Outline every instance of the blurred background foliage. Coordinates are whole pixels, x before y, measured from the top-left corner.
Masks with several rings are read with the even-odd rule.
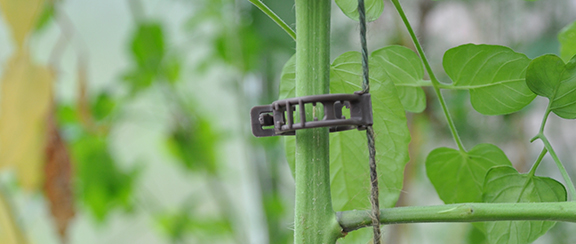
[[[293,180],[285,161],[280,138],[253,138],[249,130],[248,110],[255,104],[268,104],[277,99],[281,68],[294,52],[294,41],[257,9],[244,0],[114,0],[92,1],[58,0],[0,0],[1,19],[0,32],[0,243],[292,243]],[[559,53],[557,33],[576,18],[576,1],[466,0],[405,0],[404,4],[435,69],[440,72],[442,53],[451,47],[469,42],[506,45],[533,58],[545,53]],[[528,171],[540,145],[531,146],[528,141],[537,131],[544,101],[538,100],[519,113],[503,116],[483,116],[472,110],[466,92],[446,92],[450,110],[466,145],[488,142],[501,146],[520,172]],[[432,92],[427,90],[429,102],[424,113],[408,115],[412,135],[411,160],[406,169],[405,187],[397,206],[442,204],[424,174],[423,159],[432,148],[453,143]],[[387,225],[385,231],[387,243],[482,243],[468,224],[441,224]],[[390,2],[386,1],[383,16],[368,25],[370,49],[393,44],[413,46]],[[334,6],[332,25],[332,57],[351,50],[359,50],[357,25]],[[573,121],[549,120],[550,137],[566,162],[573,162],[576,132]],[[576,226],[560,223],[537,243],[574,243]],[[294,1],[265,0],[266,4],[294,28]],[[544,164],[538,171],[561,179],[554,168]],[[565,166],[574,173],[574,163]]]

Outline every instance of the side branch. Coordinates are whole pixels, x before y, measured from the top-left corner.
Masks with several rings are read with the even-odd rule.
[[[453,204],[434,206],[420,206],[400,207],[384,209],[380,209],[380,223],[384,225],[389,224],[414,223],[447,222],[470,222],[493,221],[532,220],[542,220],[555,221],[576,222],[576,202],[543,202],[539,203],[473,203]],[[371,226],[370,210],[355,210],[351,211],[338,212],[337,217],[344,233],[352,231],[361,228]]]

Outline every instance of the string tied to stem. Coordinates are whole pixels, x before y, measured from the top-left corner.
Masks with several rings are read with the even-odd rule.
[[[373,244],[380,244],[381,242],[380,218],[379,201],[378,176],[375,157],[376,152],[375,147],[374,131],[372,125],[368,125],[366,129],[367,140],[368,144],[370,173],[371,193],[370,199],[371,205],[371,217],[373,229]],[[364,0],[358,0],[358,10],[359,16],[362,64],[362,80],[363,78],[362,89],[362,93],[369,93],[370,89],[369,84],[369,62],[366,33],[366,13]]]

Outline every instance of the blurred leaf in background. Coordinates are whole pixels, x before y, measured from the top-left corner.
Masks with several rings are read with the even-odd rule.
[[[34,27],[38,18],[42,12],[45,0],[0,0],[0,10],[1,8],[5,20],[12,31],[13,38],[16,43],[18,50],[21,50],[28,35],[30,34]]]
[[[563,61],[567,63],[570,59],[571,60],[574,55],[576,55],[576,21],[575,21],[563,28],[558,35],[559,43],[560,41],[561,47],[560,54]]]
[[[96,135],[84,134],[76,141],[72,143],[72,149],[74,158],[77,163],[76,165],[78,177],[78,182],[77,186],[81,197],[83,201],[91,210],[97,220],[103,221],[112,209],[116,207],[122,207],[128,210],[132,207],[131,196],[133,186],[138,170],[132,169],[126,172],[118,168],[108,152],[108,144],[106,138],[101,136]]]
[[[156,80],[164,80],[173,83],[177,81],[180,75],[181,61],[177,55],[168,54],[167,48],[165,47],[166,39],[162,25],[156,22],[146,21],[139,23],[131,39],[131,43],[130,47],[132,60],[134,65],[131,69],[124,74],[124,78],[133,94],[151,86]]]
[[[42,7],[42,11],[39,16],[34,27],[34,32],[40,31],[45,29],[54,17],[56,13],[56,9],[54,5],[56,0],[49,0],[51,1],[46,1],[44,2],[44,6]]]
[[[210,122],[204,118],[195,115],[194,122],[184,122],[176,127],[171,133],[167,141],[167,144],[170,152],[177,157],[186,169],[192,171],[202,171],[212,175],[216,174],[217,167],[216,162],[216,155],[218,136],[215,132]]]
[[[190,201],[186,201],[180,209],[176,211],[163,213],[156,216],[157,225],[170,239],[174,243],[185,241],[187,235],[192,235],[197,241],[209,241],[214,242],[214,239],[224,238],[230,235],[233,231],[231,224],[227,219],[211,216],[206,216],[199,211],[195,211],[195,204]]]
[[[81,125],[78,118],[78,112],[72,106],[60,106],[58,113],[59,122],[63,126],[64,130],[69,132],[68,144],[69,142],[75,169],[77,176],[75,185],[78,197],[87,206],[98,221],[103,222],[113,209],[119,207],[129,211],[133,206],[131,196],[136,178],[138,174],[138,169],[134,168],[127,170],[122,169],[117,166],[112,156],[110,155],[108,141],[106,134],[102,134],[86,131]],[[104,116],[110,108],[112,101],[106,101],[105,95],[100,95],[94,105],[97,117]]]
[[[38,190],[43,180],[42,171],[44,160],[44,150],[47,118],[52,98],[53,74],[49,69],[32,63],[28,55],[24,52],[12,57],[9,61],[1,82],[0,111],[0,168],[14,168],[17,172],[19,181],[25,189],[31,191]]]

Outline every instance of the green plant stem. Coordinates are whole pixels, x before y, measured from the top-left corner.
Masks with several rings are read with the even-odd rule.
[[[336,239],[341,236],[340,227],[336,219],[331,200],[329,162],[329,133],[328,128],[317,128],[296,131],[295,180],[295,203],[294,244],[305,244],[335,243]],[[331,0],[295,0],[297,32],[296,47],[296,96],[303,96],[329,93],[330,55],[330,20]],[[312,109],[306,109],[306,116],[308,120],[312,120]]]
[[[570,200],[572,201],[576,201],[576,189],[570,177],[562,163],[559,159],[553,148],[548,140],[545,135],[542,134],[539,138],[541,139],[544,144],[546,149],[549,151],[561,174],[565,182],[570,193]]]
[[[531,176],[534,176],[535,174],[535,172],[541,162],[543,158],[546,154],[548,151],[546,147],[544,147],[541,153],[532,167],[529,173],[527,173]]]
[[[289,35],[293,38],[292,39],[296,40],[296,33],[275,13],[267,6],[262,2],[259,0],[249,0],[252,4],[258,8],[270,18],[279,26]]]
[[[570,193],[570,201],[576,201],[576,189],[570,177],[562,163],[557,155],[554,150],[551,144],[548,140],[544,133],[544,129],[548,118],[551,112],[550,105],[549,104],[542,120],[540,129],[538,134],[529,141],[532,142],[538,139],[542,140],[546,150],[550,152],[550,154],[557,166],[565,182]]]
[[[547,120],[551,112],[550,108],[550,104],[549,104],[547,109],[544,115],[542,120],[540,129],[539,130],[539,134],[544,135],[544,129],[547,122]]]
[[[435,92],[438,98],[449,126],[454,139],[460,151],[466,151],[458,134],[456,128],[452,119],[450,115],[446,104],[440,90],[441,84],[436,77],[426,57],[422,47],[417,38],[402,8],[398,0],[391,0],[398,12],[410,35],[425,67],[430,78]]]
[[[453,204],[434,206],[419,206],[388,208],[380,210],[381,214],[380,222],[384,225],[392,224],[415,223],[448,222],[470,222],[493,221],[535,220],[576,222],[576,202],[540,202],[538,203],[473,203]],[[338,220],[346,233],[360,228],[371,226],[370,211],[365,210],[361,211],[346,211],[337,213]]]

